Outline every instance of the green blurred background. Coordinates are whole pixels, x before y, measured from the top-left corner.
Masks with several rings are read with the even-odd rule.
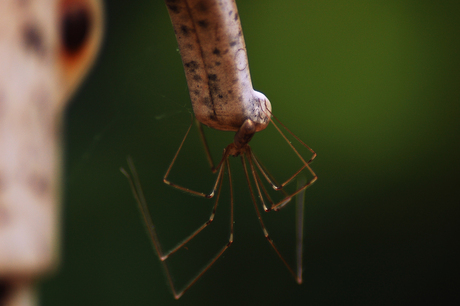
[[[254,87],[269,97],[275,115],[319,154],[312,166],[320,178],[306,193],[305,224],[304,285],[297,285],[262,235],[238,160],[232,162],[235,191],[235,242],[220,260],[178,301],[174,300],[150,243],[127,181],[119,170],[128,155],[133,157],[160,237],[166,248],[171,247],[206,220],[214,202],[187,195],[163,184],[162,178],[189,124],[191,107],[185,77],[170,20],[163,1],[106,1],[106,39],[97,62],[66,112],[62,262],[59,271],[41,284],[42,305],[238,305],[417,304],[445,304],[453,299],[459,302],[459,206],[460,48],[460,1],[303,1],[238,1]],[[195,272],[228,240],[228,192],[225,188],[216,220],[189,250],[178,254],[173,269],[179,283]],[[210,190],[212,181],[198,136],[194,131],[174,174],[174,181],[188,182],[202,191]],[[270,233],[292,263],[295,240],[293,233],[294,210],[289,207],[268,220]],[[254,136],[254,151],[264,153],[265,166],[281,173],[288,162],[283,145],[271,142],[276,133],[268,130]],[[233,137],[232,133],[219,132],[211,134],[211,146],[215,161]]]

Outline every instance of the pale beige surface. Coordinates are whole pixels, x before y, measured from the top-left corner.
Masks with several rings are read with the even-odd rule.
[[[61,129],[62,113],[68,99],[94,59],[100,42],[102,30],[101,5],[97,0],[44,0],[24,1],[2,0],[0,4],[0,279],[32,279],[53,268],[58,262],[60,214],[59,203],[60,199],[61,147]]]

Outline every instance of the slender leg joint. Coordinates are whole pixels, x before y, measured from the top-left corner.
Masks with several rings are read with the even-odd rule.
[[[227,248],[228,247],[233,243],[233,232],[230,236],[229,241],[227,244]]]
[[[209,199],[213,197],[215,192],[214,189],[210,194],[206,195],[205,194],[205,198]]]
[[[214,220],[214,214],[206,223],[205,225],[207,226],[208,225]]]

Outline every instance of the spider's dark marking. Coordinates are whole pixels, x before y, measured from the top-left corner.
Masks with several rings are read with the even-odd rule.
[[[202,12],[206,12],[208,10],[208,6],[206,5],[205,1],[202,1],[198,3],[196,7],[197,7],[198,10]]]
[[[209,109],[213,109],[213,103],[212,105],[210,97],[204,97],[203,100],[203,104],[207,106]]]
[[[180,8],[175,4],[179,1],[175,0],[166,0],[167,4],[166,4],[169,10],[176,14],[178,14],[180,12]]]
[[[191,61],[184,64],[184,65],[189,72],[193,73],[199,68],[199,64],[195,61]]]
[[[186,36],[187,36],[191,33],[189,33],[190,31],[189,27],[185,25],[181,25],[180,29],[182,34]]]
[[[206,20],[200,20],[199,22],[198,20],[198,25],[203,28],[207,28],[209,24],[210,23]]]
[[[212,113],[209,115],[209,118],[214,121],[219,121],[217,119],[217,115],[214,113],[216,112]]]
[[[213,112],[210,115],[209,113],[209,118],[214,121],[217,121],[217,115],[215,109],[214,102],[211,94],[210,96],[203,97],[203,104],[206,105],[209,110]]]

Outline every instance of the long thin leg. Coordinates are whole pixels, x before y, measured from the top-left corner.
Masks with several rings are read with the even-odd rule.
[[[285,127],[288,131],[290,133],[304,146],[313,153],[312,157],[307,163],[297,150],[282,132],[276,124],[271,120],[272,123],[288,144],[303,163],[303,166],[298,170],[289,178],[283,183],[279,185],[275,182],[267,175],[265,170],[261,167],[260,163],[254,154],[252,154],[255,163],[259,169],[266,179],[275,190],[280,190],[296,177],[301,171],[307,168],[314,177],[314,180],[318,179],[316,175],[313,171],[309,165],[313,160],[316,156],[316,153],[289,130]]]
[[[306,144],[297,136],[291,131],[275,116],[271,113],[272,117],[286,130],[300,143],[312,153],[313,155],[309,161],[308,162],[309,165],[316,157],[318,155]],[[271,118],[270,119],[271,123],[273,124],[278,131],[283,137],[290,145],[300,158],[303,160],[303,159],[297,151],[292,145],[289,141],[281,131]]]
[[[297,272],[297,279],[300,280],[300,284],[302,282],[303,262],[303,237],[304,215],[305,192],[305,188],[299,193],[297,194],[296,201],[296,250]],[[302,185],[304,185],[307,180],[303,176],[298,179],[297,183],[297,187],[300,189]]]
[[[120,171],[127,177],[134,196],[138,204],[149,233],[151,241],[153,244],[158,256],[161,261],[171,289],[175,297],[177,298],[175,287],[168,267],[166,262],[160,258],[164,257],[163,256],[163,252],[156,233],[156,230],[151,219],[150,213],[148,209],[142,188],[139,181],[137,173],[131,158],[128,156],[128,165],[133,176],[133,177],[124,169],[120,167]]]
[[[244,170],[246,179],[248,184],[251,196],[252,201],[254,205],[256,212],[265,237],[289,271],[299,284],[303,281],[297,277],[296,274],[281,254],[277,247],[275,245],[273,241],[270,237],[268,232],[263,221],[258,206],[257,208],[257,204],[251,184],[244,156],[242,154],[241,158],[243,165]],[[256,180],[255,177],[254,180]]]
[[[264,188],[263,188],[266,195],[272,205],[269,209],[263,203],[265,212],[272,210],[278,211],[291,201],[292,198],[307,188],[311,185],[317,180],[316,174],[310,181],[301,186],[298,186],[298,188],[293,194],[287,195],[283,188],[287,183],[288,181],[282,184],[280,188],[274,190],[281,191],[285,194],[284,198],[276,204],[273,203]],[[270,179],[271,175],[268,170],[261,167],[260,163],[255,156],[251,152],[252,161],[248,159],[250,162],[251,167],[253,167],[253,162],[259,170],[267,180],[269,184],[273,184],[274,179]],[[297,171],[295,175],[288,180],[291,180],[298,175],[302,171]],[[260,177],[255,170],[254,175],[258,178]],[[302,170],[306,167],[304,166],[299,170]],[[260,180],[259,178],[259,183],[261,183]]]
[[[291,199],[299,193],[307,188],[311,185],[317,180],[317,176],[310,166],[310,164],[316,156],[316,153],[307,145],[302,141],[285,126],[274,116],[273,116],[290,134],[306,148],[313,153],[312,157],[307,163],[298,151],[271,118],[270,120],[271,122],[289,145],[302,162],[303,166],[298,170],[288,179],[286,181],[279,185],[272,178],[268,171],[262,167],[260,163],[254,154],[253,154],[249,148],[249,153],[253,162],[265,178],[270,185],[276,190],[281,190],[290,182],[300,173],[306,168],[309,170],[313,177],[312,179],[299,188],[292,194],[287,196],[276,204],[272,204],[272,206],[267,210],[265,206],[264,207],[265,211],[273,210],[277,211],[284,207]]]
[[[222,181],[222,177],[224,173],[225,172],[221,171],[219,172],[221,177],[217,195],[216,197],[214,206],[211,214],[208,220],[201,226],[181,242],[175,247],[159,258],[162,260],[166,260],[169,256],[173,254],[180,249],[196,236],[199,233],[211,223],[214,219],[218,203],[220,197],[220,193],[222,188],[223,183]]]
[[[223,167],[221,167],[225,156],[222,159],[217,168],[221,169],[220,170],[212,190],[211,193],[207,194],[202,192],[195,191],[185,187],[175,184],[171,182],[167,179],[173,166],[175,162],[192,127],[194,118],[192,116],[192,121],[179,147],[171,163],[168,168],[166,173],[163,179],[164,183],[173,187],[180,190],[199,196],[207,198],[212,198],[214,195],[217,188]],[[204,136],[201,129],[200,133],[205,145],[205,149],[208,157],[208,161],[210,161],[213,172],[217,172],[213,165],[211,157],[206,142],[203,138]]]
[[[297,274],[296,279],[299,284],[303,283],[302,282],[302,276],[303,264],[302,260],[303,256],[303,222],[305,194],[305,188],[302,189],[306,182],[305,176],[304,178],[303,176],[298,179],[297,186],[298,189],[301,190],[297,195],[296,202],[296,250]],[[259,196],[265,211],[270,211],[266,207],[259,186],[263,189],[265,195],[272,205],[274,205],[270,197],[264,187],[253,165],[251,157],[251,151],[247,150],[246,156],[249,162],[251,171],[254,179]],[[243,158],[243,163],[245,167],[244,160]],[[279,252],[276,253],[281,256]],[[288,265],[288,269],[291,270],[289,266]],[[281,259],[285,262],[283,258]],[[254,202],[255,200],[253,196]],[[252,189],[251,194],[252,196]]]
[[[198,128],[200,136],[200,138],[204,147],[204,148],[208,162],[209,162],[211,169],[212,172],[215,173],[217,169],[215,168],[213,160],[210,152],[209,147],[206,140],[202,126],[202,124],[196,119],[195,118],[195,122]]]
[[[265,189],[258,175],[254,170],[254,168],[251,161],[251,154],[249,145],[245,155],[248,160],[250,164],[250,168],[253,176],[256,187],[257,192],[259,196],[259,198],[262,203],[263,208],[266,212],[268,210],[266,204],[265,206],[264,198],[262,195],[260,187],[262,187],[263,190],[266,197],[273,206],[273,203],[268,193]],[[243,155],[242,158],[243,163],[246,172],[246,166],[245,161]],[[252,187],[251,189],[251,195],[252,193]],[[260,182],[260,186],[259,188],[259,184]]]
[[[276,205],[271,198],[262,181],[253,164],[256,163],[258,167],[266,178],[269,177],[271,178],[266,180],[270,183],[275,182],[273,183],[277,184],[276,180],[272,176],[265,167],[261,167],[260,161],[258,161],[254,154],[248,145],[246,153],[247,158],[250,165],[251,172],[255,180],[256,187],[258,192],[260,201],[262,202],[262,206],[265,212],[271,211],[272,207]],[[261,188],[266,198],[271,204],[270,208],[267,208],[263,197],[260,191],[260,187]],[[284,195],[286,200],[290,196],[281,188],[279,189],[275,189],[281,191]]]
[[[208,221],[201,226],[189,236],[170,251],[163,253],[156,231],[151,218],[137,173],[132,160],[129,156],[128,159],[128,164],[133,177],[129,175],[125,169],[121,168],[121,171],[128,179],[135,198],[139,206],[150,235],[151,240],[165,271],[171,289],[175,298],[178,299],[207,271],[233,242],[233,189],[231,181],[231,175],[227,159],[225,163],[227,165],[230,184],[231,198],[231,207],[230,234],[229,241],[204,269],[201,270],[198,275],[191,280],[181,291],[178,291],[175,286],[166,261],[169,257],[200,233],[205,228],[214,220],[222,186],[223,180],[222,180],[224,164],[222,164],[219,173],[219,178],[218,180],[220,183],[214,206],[212,212]]]

